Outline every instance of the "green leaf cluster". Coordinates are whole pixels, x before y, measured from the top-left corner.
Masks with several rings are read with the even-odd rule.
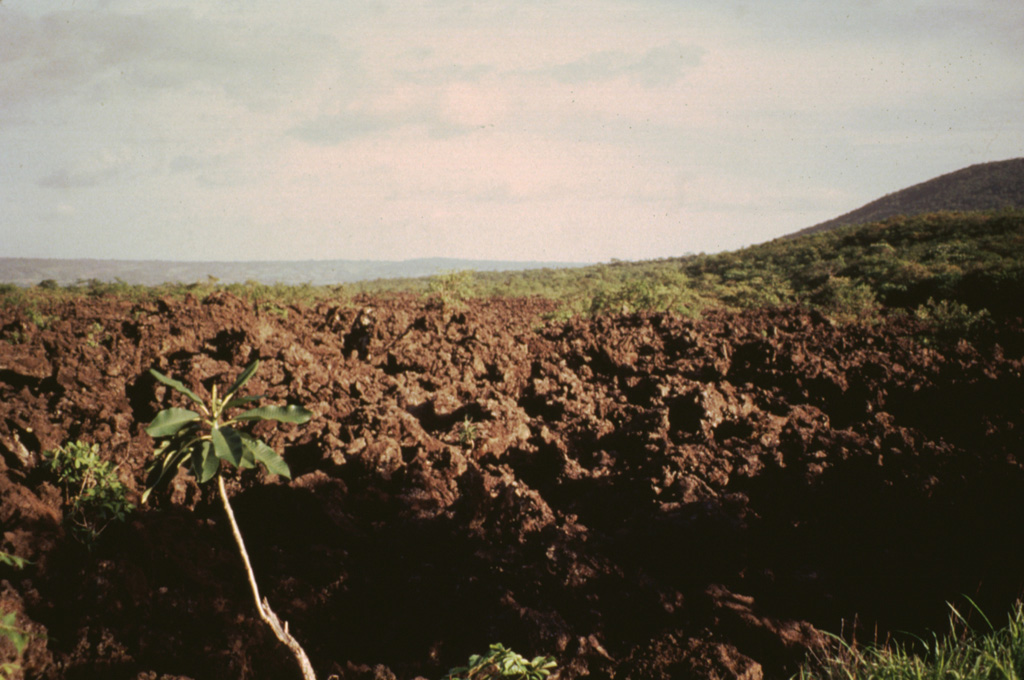
[[[15,661],[0,662],[0,680],[7,680],[14,677],[21,667],[19,662],[27,646],[32,634],[20,627],[17,623],[17,616],[15,612],[0,611],[0,637],[7,639],[14,648],[15,656]],[[0,563],[19,569],[30,563],[28,560],[0,550]]]
[[[428,298],[433,304],[442,308],[460,308],[473,294],[476,273],[472,270],[445,271],[430,278],[427,287]]]
[[[13,567],[15,569],[22,569],[26,565],[31,563],[29,560],[0,550],[0,564],[2,564]]]
[[[937,336],[943,339],[954,340],[961,338],[968,338],[990,321],[990,315],[985,308],[974,312],[965,304],[948,299],[939,301],[929,298],[927,302],[916,309],[915,314],[916,318],[932,326]]]
[[[16,659],[20,660],[28,644],[30,635],[29,633],[17,625],[15,612],[6,612],[0,615],[0,636],[9,640],[15,649]],[[14,676],[21,668],[20,664],[16,662],[0,662],[0,679],[5,680]]]
[[[44,457],[62,490],[65,521],[77,539],[91,549],[99,536],[114,521],[124,522],[134,507],[127,499],[127,489],[120,480],[117,472],[118,466],[101,458],[98,445],[76,441],[44,453]]]
[[[479,435],[479,429],[477,424],[467,415],[459,426],[458,433],[458,441],[463,446],[472,446],[476,441]]]
[[[258,359],[244,369],[232,385],[222,394],[218,394],[217,386],[212,387],[210,400],[205,401],[182,383],[153,369],[149,370],[156,380],[188,398],[198,410],[176,407],[168,408],[158,413],[146,430],[151,437],[165,439],[155,451],[155,460],[151,466],[143,503],[157,486],[180,466],[188,466],[201,484],[217,476],[221,460],[239,468],[253,468],[258,461],[271,473],[290,478],[292,473],[284,461],[269,445],[238,428],[239,424],[250,421],[272,420],[280,422],[303,424],[311,418],[311,412],[297,405],[252,407],[231,416],[228,411],[245,407],[261,399],[263,395],[238,396],[238,392],[258,370],[259,364]]]
[[[487,655],[471,655],[467,666],[451,668],[444,680],[489,680],[501,678],[512,680],[543,680],[557,667],[553,657],[539,656],[529,660],[499,643],[490,645]]]

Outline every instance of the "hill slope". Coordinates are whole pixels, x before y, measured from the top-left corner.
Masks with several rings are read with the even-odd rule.
[[[791,237],[826,231],[841,226],[880,221],[898,215],[915,215],[939,211],[969,211],[992,210],[1010,207],[1024,207],[1024,158],[974,165],[921,183],[885,196],[862,207],[833,219],[796,232]]]
[[[361,282],[347,288],[354,293],[414,292],[428,294],[440,284],[459,289],[456,293],[479,297],[535,295],[558,300],[567,315],[646,310],[669,310],[693,315],[711,307],[748,308],[809,304],[840,316],[869,315],[883,307],[914,311],[931,300],[946,300],[998,315],[1018,315],[1024,307],[1024,210],[1018,210],[930,213],[844,227],[796,238],[783,238],[732,252],[641,262],[619,262],[565,270],[543,269],[526,272],[477,272],[448,282],[420,279]]]

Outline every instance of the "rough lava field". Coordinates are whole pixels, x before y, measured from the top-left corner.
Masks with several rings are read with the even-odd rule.
[[[457,310],[402,296],[263,311],[228,293],[142,302],[107,297],[59,303],[42,330],[20,309],[0,309],[0,350],[0,549],[31,561],[23,570],[0,564],[0,606],[34,634],[20,663],[27,679],[298,679],[295,661],[259,619],[214,486],[201,487],[184,471],[123,523],[109,526],[91,552],[63,524],[62,498],[41,454],[73,439],[101,445],[137,503],[154,445],[143,429],[160,409],[182,403],[146,371],[153,367],[204,393],[258,358],[263,365],[248,386],[269,404],[298,403],[316,413],[305,426],[264,424],[258,432],[292,466],[292,481],[254,470],[228,473],[229,487],[262,590],[308,651],[320,678],[436,678],[498,641],[527,656],[551,654],[563,678],[788,678],[829,631],[869,641],[896,631],[945,630],[949,603],[968,595],[995,621],[1006,613],[1024,586],[1024,381],[1022,320],[1002,321],[973,341],[933,337],[911,317],[848,327],[803,309],[706,313],[701,319],[651,314],[544,322],[555,303],[542,300],[472,300]],[[0,661],[13,658],[9,642],[2,641]]]

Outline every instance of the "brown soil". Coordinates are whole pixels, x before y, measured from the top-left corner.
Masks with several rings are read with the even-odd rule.
[[[991,336],[971,343],[935,340],[905,318],[870,327],[841,327],[814,313],[794,310],[707,314],[702,320],[647,314],[544,325],[545,301],[486,301],[453,312],[403,298],[260,312],[226,293],[201,301],[81,301],[58,308],[50,328],[38,329],[19,310],[0,310],[0,334],[21,343],[0,342],[0,549],[33,561],[22,571],[0,565],[0,605],[35,635],[22,662],[27,678],[293,678],[298,666],[257,617],[214,487],[200,487],[184,472],[125,524],[112,525],[90,552],[64,527],[60,495],[40,453],[74,439],[101,444],[137,500],[153,444],[143,429],[160,408],[179,403],[146,372],[153,366],[201,390],[232,381],[239,369],[257,357],[264,363],[250,385],[270,403],[301,403],[317,414],[310,423],[259,430],[293,468],[292,482],[253,471],[229,475],[229,486],[263,591],[306,648],[322,678],[435,678],[498,641],[526,655],[553,654],[564,678],[784,678],[829,631],[858,629],[861,640],[888,631],[945,627],[946,603],[967,594],[991,614],[1008,611],[1024,582],[1024,473],[1018,460],[1024,429],[1023,329],[1020,320],[1001,323]],[[474,441],[459,441],[468,417],[477,428]]]

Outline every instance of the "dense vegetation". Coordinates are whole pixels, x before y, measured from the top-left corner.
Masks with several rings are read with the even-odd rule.
[[[883,312],[902,312],[928,316],[956,317],[965,324],[989,316],[1016,315],[1024,305],[1024,210],[1006,210],[982,213],[934,213],[913,217],[897,217],[878,223],[840,228],[795,239],[782,239],[736,251],[641,262],[619,262],[572,269],[549,269],[515,272],[453,272],[429,278],[382,280],[336,286],[240,284],[220,284],[215,280],[187,285],[173,284],[151,287],[89,281],[64,288],[49,280],[27,289],[11,285],[0,285],[1,303],[38,306],[37,323],[46,323],[46,302],[83,296],[117,295],[138,299],[190,295],[201,298],[224,289],[252,302],[256,309],[287,316],[289,305],[310,303],[318,299],[408,293],[426,296],[447,306],[469,297],[544,297],[560,301],[560,317],[642,311],[671,311],[694,316],[711,307],[740,309],[785,305],[809,305],[841,320],[869,320]]]
[[[947,308],[973,313],[1014,314],[1020,309],[1024,287],[1024,210],[983,213],[937,213],[839,229],[795,239],[782,239],[732,252],[635,263],[617,262],[578,269],[501,273],[461,273],[433,279],[379,281],[345,287],[350,291],[378,293],[406,289],[429,294],[432,285],[474,296],[537,295],[562,300],[565,315],[648,310],[668,310],[694,315],[709,307],[743,308],[800,304],[817,307],[836,316],[869,318],[884,308],[913,312],[946,302]]]

